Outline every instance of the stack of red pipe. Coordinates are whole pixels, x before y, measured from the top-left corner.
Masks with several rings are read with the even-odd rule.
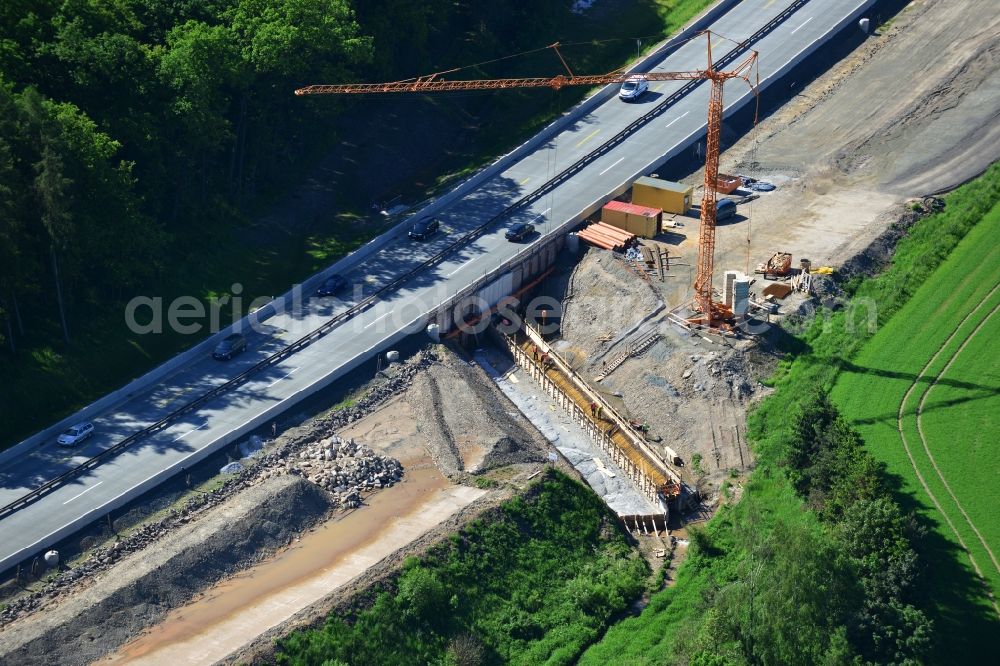
[[[617,249],[620,250],[634,243],[635,239],[635,235],[621,229],[602,222],[598,222],[590,225],[579,232],[579,238],[595,246],[611,250]]]

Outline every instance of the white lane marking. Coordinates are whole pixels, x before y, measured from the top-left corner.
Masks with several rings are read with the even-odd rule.
[[[678,121],[685,117],[690,112],[686,111],[680,116],[676,118],[666,125],[665,127],[668,128]]]
[[[536,217],[532,219],[532,222],[534,222],[546,215],[551,211],[551,207],[549,208],[548,208],[544,211],[536,216]]]
[[[284,376],[277,379],[268,385],[268,389],[279,382],[289,377],[296,372],[300,367],[294,368]]]
[[[812,20],[812,16],[796,28],[792,30],[790,34],[794,34],[800,29],[810,22]]]
[[[366,329],[372,326],[376,323],[390,314],[390,312],[386,312],[368,324],[362,327]]]
[[[92,490],[103,483],[103,481],[100,481],[95,484],[91,486],[72,498],[62,503],[65,505],[71,502],[85,494],[91,490]]]
[[[462,264],[457,268],[448,274],[448,278],[452,276],[456,273],[461,270],[470,263],[475,260],[475,258],[471,258]]]
[[[599,175],[603,175],[604,174],[622,161],[623,161],[624,157],[623,157],[618,159],[618,160],[608,167],[605,170],[601,171]]]
[[[185,437],[189,434],[196,431],[201,429],[207,426],[207,421],[197,427],[185,432],[174,439],[175,442]]]

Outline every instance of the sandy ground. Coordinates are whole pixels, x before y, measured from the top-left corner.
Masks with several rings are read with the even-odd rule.
[[[401,483],[370,496],[362,509],[338,515],[310,531],[275,557],[206,590],[188,604],[172,611],[164,620],[105,660],[111,663],[156,664],[170,662],[208,665],[242,649],[259,635],[277,628],[304,609],[324,607],[323,600],[383,561],[397,566],[403,559],[393,556],[400,548],[415,543],[487,494],[485,490],[455,483],[448,477],[465,478],[468,472],[543,460],[544,439],[504,399],[481,370],[451,353],[442,353],[442,362],[424,370],[406,393],[390,400],[369,414],[336,433],[368,446],[378,453],[398,459],[406,471]]]
[[[246,574],[205,592],[201,598],[174,612],[162,623],[109,659],[106,663],[160,664],[167,663],[212,664],[244,646],[261,633],[284,622],[305,607],[320,600],[396,551],[400,545],[411,542],[483,495],[487,491],[447,483],[432,466],[413,473],[401,484],[374,497],[366,508],[304,536],[294,547]],[[310,573],[293,582],[284,582],[287,577],[301,575],[304,570]],[[317,558],[330,559],[323,567],[316,568]]]
[[[45,608],[0,629],[0,653],[24,663],[88,663],[118,649],[113,661],[212,663],[349,582],[402,547],[422,542],[435,529],[455,530],[458,515],[487,492],[450,481],[432,459],[432,428],[440,423],[460,438],[460,468],[489,467],[502,463],[543,457],[535,447],[545,441],[526,421],[497,416],[497,410],[513,410],[483,373],[438,347],[446,361],[435,368],[435,377],[446,386],[447,399],[432,400],[426,392],[407,390],[368,411],[359,413],[336,433],[400,461],[406,474],[399,484],[367,496],[361,509],[329,513],[334,497],[302,477],[277,475],[233,496],[219,506],[194,517],[191,523],[151,551],[140,551],[100,573],[94,581],[54,596]],[[330,415],[323,414],[294,431],[304,443],[331,435]],[[479,400],[477,419],[462,418],[461,406],[470,394]],[[511,486],[492,492],[497,501],[511,492]],[[482,433],[482,440],[472,441],[465,432]],[[460,382],[467,394],[447,390]],[[296,499],[304,493],[312,503]],[[290,483],[297,493],[283,491]],[[429,423],[420,416],[436,415]],[[54,642],[46,637],[66,636]],[[416,376],[428,373],[426,365]]]
[[[507,424],[492,416],[496,402],[479,390],[486,377],[466,372],[463,361],[447,353],[443,361],[420,374],[409,391],[338,432],[342,438],[351,438],[401,462],[405,470],[404,481],[369,498],[365,507],[322,524],[277,557],[209,589],[111,657],[108,662],[147,664],[174,662],[190,664],[213,664],[341,587],[406,544],[412,542],[482,496],[487,491],[452,483],[447,477],[481,467],[499,442],[503,446],[513,433],[532,449],[538,436],[528,424],[504,414]],[[480,400],[473,418],[461,409],[471,400]],[[439,383],[447,387],[444,392],[436,389]]]
[[[721,155],[721,171],[746,174],[775,183],[777,189],[739,207],[737,219],[717,227],[715,285],[720,288],[724,270],[750,271],[777,250],[791,252],[794,266],[803,258],[834,268],[863,250],[904,214],[906,199],[947,190],[979,174],[1000,155],[1000,20],[994,0],[945,3],[917,0],[840,63],[811,83]],[[648,243],[668,249],[674,263],[668,280],[645,282],[602,250],[590,249],[581,259],[570,278],[553,290],[566,296],[560,350],[584,375],[600,375],[602,361],[608,361],[649,332],[660,331],[661,340],[639,357],[628,360],[600,383],[607,395],[618,394],[623,411],[650,424],[651,434],[682,456],[692,477],[708,489],[731,477],[738,477],[753,464],[744,439],[746,406],[764,392],[758,383],[773,363],[750,342],[726,346],[683,334],[654,316],[659,300],[671,308],[691,299],[697,244],[696,210],[679,229]],[[652,314],[652,321],[622,339],[621,333]],[[696,172],[681,180],[699,186],[703,175]]]

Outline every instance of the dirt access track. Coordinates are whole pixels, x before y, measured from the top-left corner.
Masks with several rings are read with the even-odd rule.
[[[761,261],[776,248],[835,267],[865,247],[897,218],[905,199],[946,190],[978,174],[1000,155],[1000,21],[995,0],[948,2],[915,1],[845,59],[802,90],[722,155],[722,171],[740,172],[773,181],[778,189],[739,209],[743,218],[718,228],[717,272]],[[687,460],[700,453],[716,483],[738,464],[745,404],[754,397],[745,389],[744,375],[757,375],[750,360],[695,340],[666,339],[640,360],[631,360],[610,376],[609,389],[619,385],[627,407],[638,417],[653,421],[659,411],[668,416],[659,431],[684,443],[678,452]],[[507,419],[463,367],[437,368],[419,381],[412,394],[369,422],[357,424],[355,434],[403,460],[407,440],[419,442],[408,467],[414,480],[422,468],[435,489],[456,488],[441,474],[460,479],[498,458],[527,452],[518,474],[524,474],[546,445],[516,413]],[[168,603],[136,605],[110,579],[103,598],[70,598],[76,609],[121,606],[147,611],[120,616],[111,611],[101,625],[71,628],[72,609],[46,618],[46,610],[21,619],[4,630],[12,663],[71,663],[46,649],[55,645],[81,663],[105,655],[204,587],[207,580],[188,585],[197,567],[181,567],[157,596]],[[305,509],[291,510],[302,522],[268,516],[266,503],[252,509],[253,497],[241,498],[241,506],[262,515],[234,514],[229,520],[273,525],[272,548],[286,544],[294,528],[306,528],[327,514],[323,494],[304,481],[272,480],[259,489],[290,482]],[[621,274],[591,254],[586,260],[607,285],[614,276],[620,298],[633,298],[640,316],[660,298],[671,305],[684,290],[690,295],[691,267],[679,267],[657,297],[644,282]],[[580,292],[570,305],[567,338],[588,357],[597,358],[597,337],[606,333],[600,320],[589,321],[587,295]],[[712,440],[686,419],[701,407],[716,415],[712,431],[734,432],[730,447],[715,459]],[[694,257],[695,228],[693,219],[682,242],[669,244],[685,258]],[[475,413],[462,429],[453,427],[456,415]],[[321,617],[330,599],[312,606],[312,617]],[[204,552],[201,567],[222,555]],[[375,507],[366,507],[354,515],[375,516]],[[34,643],[45,633],[56,640]],[[700,183],[697,172],[685,180]]]
[[[981,173],[1000,156],[1000,19],[995,0],[970,0],[954,3],[914,0],[855,51],[791,99],[723,155],[721,170],[740,172],[773,181],[779,189],[739,208],[751,220],[751,269],[777,249],[812,260],[814,265],[837,265],[865,247],[894,220],[894,207],[906,199],[947,191]],[[719,226],[716,269],[745,269],[747,264],[747,231],[744,224]]]
[[[872,256],[851,263],[871,272],[890,255],[901,230],[882,238],[890,226],[915,219],[905,200],[946,191],[978,175],[1000,155],[1000,18],[993,0],[946,3],[919,0],[908,5],[886,25],[806,87],[789,81],[794,95],[721,155],[721,171],[749,175],[775,183],[778,189],[737,208],[740,216],[717,227],[715,286],[719,288],[724,270],[749,271],[777,250],[791,252],[796,266],[801,258],[839,268],[864,250]],[[773,360],[753,343],[729,347],[682,335],[658,319],[619,342],[623,329],[653,314],[659,300],[671,307],[690,299],[697,244],[697,218],[686,218],[681,229],[653,240],[679,259],[668,280],[646,282],[624,270],[606,250],[592,249],[578,262],[568,286],[551,290],[564,296],[563,339],[555,345],[585,377],[598,376],[603,363],[652,330],[660,330],[662,338],[639,357],[628,360],[600,383],[608,398],[620,397],[619,410],[648,424],[689,465],[699,455],[699,485],[711,504],[724,478],[739,479],[752,462],[744,439],[746,406],[763,393],[757,382],[765,377]],[[704,175],[698,170],[682,180],[699,187]],[[791,313],[804,300],[790,298],[781,309]],[[661,170],[661,178],[676,178],[682,174]],[[758,278],[754,291],[768,283]]]

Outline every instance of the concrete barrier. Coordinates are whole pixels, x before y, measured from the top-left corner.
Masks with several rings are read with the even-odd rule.
[[[81,421],[91,420],[157,385],[174,372],[199,357],[208,355],[223,337],[237,330],[245,330],[250,324],[250,316],[260,323],[280,312],[289,311],[295,290],[290,290],[237,323],[209,337],[118,389],[0,453],[0,466],[52,440],[68,427]],[[531,138],[459,184],[447,193],[426,203],[415,215],[433,215],[465,196],[487,180],[502,172],[573,123],[585,116],[616,93],[617,86],[609,85],[595,92]],[[330,266],[303,281],[300,293],[311,293],[328,277],[337,273],[346,273],[405,234],[408,223],[404,220]],[[667,40],[631,67],[629,71],[647,71],[668,56],[670,50],[706,27],[741,0],[720,0],[674,37]]]
[[[133,500],[172,476],[267,423],[295,404],[328,385],[373,356],[385,347],[396,343],[419,329],[438,309],[453,307],[457,301],[494,280],[542,245],[533,245],[516,255],[502,266],[492,271],[387,338],[311,385],[282,400],[250,420],[230,430],[210,445],[195,452],[172,466],[158,471],[130,490],[68,523],[44,539],[0,561],[0,572],[8,568]],[[0,464],[49,439],[68,425],[106,411],[150,387],[199,354],[207,354],[219,338],[239,326],[249,326],[249,317],[263,322],[281,308],[288,308],[294,293],[290,291],[239,323],[210,338],[73,415],[0,454]],[[608,194],[597,198],[578,213],[552,230],[543,245],[569,230],[611,199],[625,191],[637,177],[649,173],[700,138],[706,128],[702,125],[674,148],[621,183]],[[405,225],[397,226],[303,283],[303,292],[311,291],[331,273],[347,271],[403,233]],[[762,90],[789,71],[826,41],[852,23],[878,0],[867,0],[846,18],[805,47],[784,66],[761,81]],[[714,12],[723,13],[739,0],[724,0],[703,16],[698,23]],[[744,94],[729,107],[729,112],[737,111],[751,99],[752,95]],[[582,114],[590,111],[584,107],[605,90],[597,93],[577,107],[576,112]],[[559,131],[553,128],[563,119],[549,126],[545,131]],[[528,141],[516,150],[530,150]],[[425,211],[436,205],[445,206],[440,198]],[[697,32],[694,25],[686,30]]]

